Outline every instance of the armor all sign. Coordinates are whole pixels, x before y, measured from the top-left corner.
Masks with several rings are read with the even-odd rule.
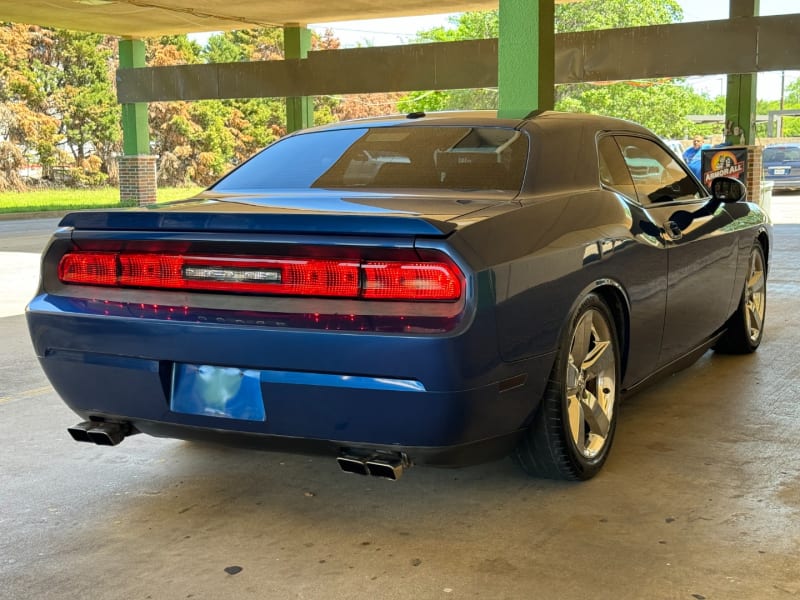
[[[747,147],[724,147],[722,148],[714,148],[702,150],[702,181],[705,186],[709,187],[714,178],[724,176],[731,177],[737,179],[746,184],[747,166]]]

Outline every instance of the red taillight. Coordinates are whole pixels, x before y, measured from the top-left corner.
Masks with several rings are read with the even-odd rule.
[[[460,299],[462,286],[460,272],[448,262],[362,261],[346,259],[318,259],[287,257],[259,257],[182,255],[155,253],[101,252],[72,252],[64,255],[59,263],[58,276],[62,283],[123,287],[254,293],[266,294],[397,300],[452,301]]]
[[[362,265],[364,275],[363,297],[373,299],[449,300],[454,300],[460,297],[460,281],[454,274],[450,266],[444,263],[367,262]]]
[[[117,258],[115,254],[109,253],[72,253],[64,256],[59,263],[58,270],[59,279],[64,282],[81,284],[104,285],[117,285]]]

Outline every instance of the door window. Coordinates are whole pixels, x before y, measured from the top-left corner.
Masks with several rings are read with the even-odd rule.
[[[647,205],[677,201],[697,199],[708,195],[705,191],[675,159],[663,148],[653,141],[645,138],[620,135],[601,139],[599,144],[601,181],[606,176],[614,182],[603,182],[636,199],[643,205]],[[625,166],[628,176],[620,172],[620,162]],[[604,173],[604,164],[608,171],[608,175]],[[610,142],[614,142],[615,150]],[[631,185],[634,191],[631,195]]]

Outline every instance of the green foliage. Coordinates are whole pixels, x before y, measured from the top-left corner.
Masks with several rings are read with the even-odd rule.
[[[398,110],[403,113],[408,113],[421,111],[428,112],[447,110],[451,96],[451,92],[447,91],[426,91],[424,92],[413,92],[403,97],[398,101],[397,106]]]
[[[118,59],[117,40],[96,34],[57,30],[8,23],[0,25],[0,133],[22,152],[20,162],[40,162],[48,172],[82,187],[116,183],[116,155],[121,152],[120,107],[116,99],[113,86]],[[193,181],[206,185],[286,133],[286,104],[284,98],[255,98],[215,101],[149,103],[150,142],[154,154],[158,155],[158,185],[180,185]],[[224,32],[211,36],[204,48],[181,34],[146,40],[146,64],[156,67],[209,62],[229,62],[282,59],[284,43],[282,27]],[[314,117],[317,124],[335,122],[342,114],[375,115],[370,103],[386,108],[393,107],[396,96],[384,95],[373,100],[364,96],[351,101],[327,96],[314,98]],[[319,50],[339,48],[339,42],[330,31],[312,37],[312,47]]]
[[[703,133],[685,117],[689,114],[706,114],[709,101],[683,85],[670,80],[653,84],[644,84],[637,82],[624,82],[607,85],[590,86],[580,93],[558,102],[556,108],[560,110],[598,114],[631,120],[644,125],[663,137],[676,138],[684,138],[695,133]]]
[[[159,166],[159,185],[173,185],[193,181],[207,186],[228,170],[285,133],[285,99],[254,98],[217,101],[152,103],[149,112],[152,145],[161,158]],[[185,44],[184,35],[150,41],[148,55],[150,64],[178,64],[198,61],[215,62],[234,62],[282,58],[283,33],[281,28],[264,28],[251,30],[230,31],[211,36],[206,46],[201,49]]]
[[[677,0],[581,0],[583,1],[556,5],[555,18],[555,29],[557,33],[572,32],[664,24],[674,23],[682,20],[683,12]]]
[[[800,77],[788,85],[786,86],[785,97],[786,102],[795,106],[800,106]]]
[[[247,48],[236,43],[232,35],[221,34],[217,34],[209,37],[206,45],[201,54],[206,63],[224,63],[241,62],[247,60]]]
[[[418,32],[415,39],[416,43],[435,42],[444,42],[494,38],[498,37],[499,27],[499,21],[498,10],[487,11],[467,12],[449,18],[450,24],[454,26],[449,28],[439,27]]]
[[[784,97],[783,110],[800,110],[800,79],[799,79],[788,86]],[[796,137],[800,136],[800,116],[784,116],[782,120],[782,135],[779,137]],[[762,100],[757,102],[757,114],[762,115],[767,115],[771,111],[776,111],[781,110],[781,103],[777,100],[764,101]],[[767,136],[767,123],[757,123],[757,137],[764,138]]]
[[[59,146],[70,149],[72,162],[81,170],[80,163],[90,155],[99,156],[102,167],[91,179],[96,180],[103,178],[99,173],[105,169],[112,154],[118,151],[121,139],[120,112],[112,84],[116,45],[113,39],[97,34],[48,29],[7,23],[0,26],[0,46],[4,49],[0,66],[0,100],[4,108],[2,123],[7,138],[20,148],[28,161],[39,162],[47,170],[59,162]]]
[[[493,110],[497,108],[498,92],[496,88],[473,89],[438,91],[412,92],[400,98],[397,103],[397,110],[403,113],[418,111],[426,112],[452,110]]]
[[[680,80],[666,80],[655,82],[623,82],[599,85],[583,84],[558,86],[556,90],[556,108],[564,111],[593,113],[619,117],[639,122],[665,137],[684,137],[696,132],[706,133],[685,119],[685,115],[724,111],[724,106],[718,110],[717,102],[695,93]],[[584,0],[579,2],[556,5],[555,26],[557,33],[672,23],[682,20],[682,9],[676,0]],[[497,109],[497,90],[475,89],[471,90],[421,91],[409,93],[400,99],[397,106],[402,112],[462,109]],[[417,33],[416,42],[453,41],[497,37],[499,29],[498,10],[482,12],[467,12],[450,19],[452,27],[427,30]]]
[[[78,162],[83,160],[91,152],[108,153],[121,139],[120,120],[121,110],[113,91],[111,71],[114,55],[114,48],[110,40],[99,34],[57,30],[54,34],[47,63],[37,64],[52,102],[52,109],[61,115],[61,126],[59,131]]]

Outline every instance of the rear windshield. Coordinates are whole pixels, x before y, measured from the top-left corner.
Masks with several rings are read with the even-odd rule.
[[[517,130],[505,128],[452,126],[403,126],[319,131],[287,137],[268,147],[217,183],[212,190],[242,192],[277,189],[344,188],[396,189],[404,188],[520,191],[528,150],[527,138]]]
[[[800,162],[800,146],[786,146],[782,147],[766,147],[763,154],[763,162],[778,162],[795,161]]]

